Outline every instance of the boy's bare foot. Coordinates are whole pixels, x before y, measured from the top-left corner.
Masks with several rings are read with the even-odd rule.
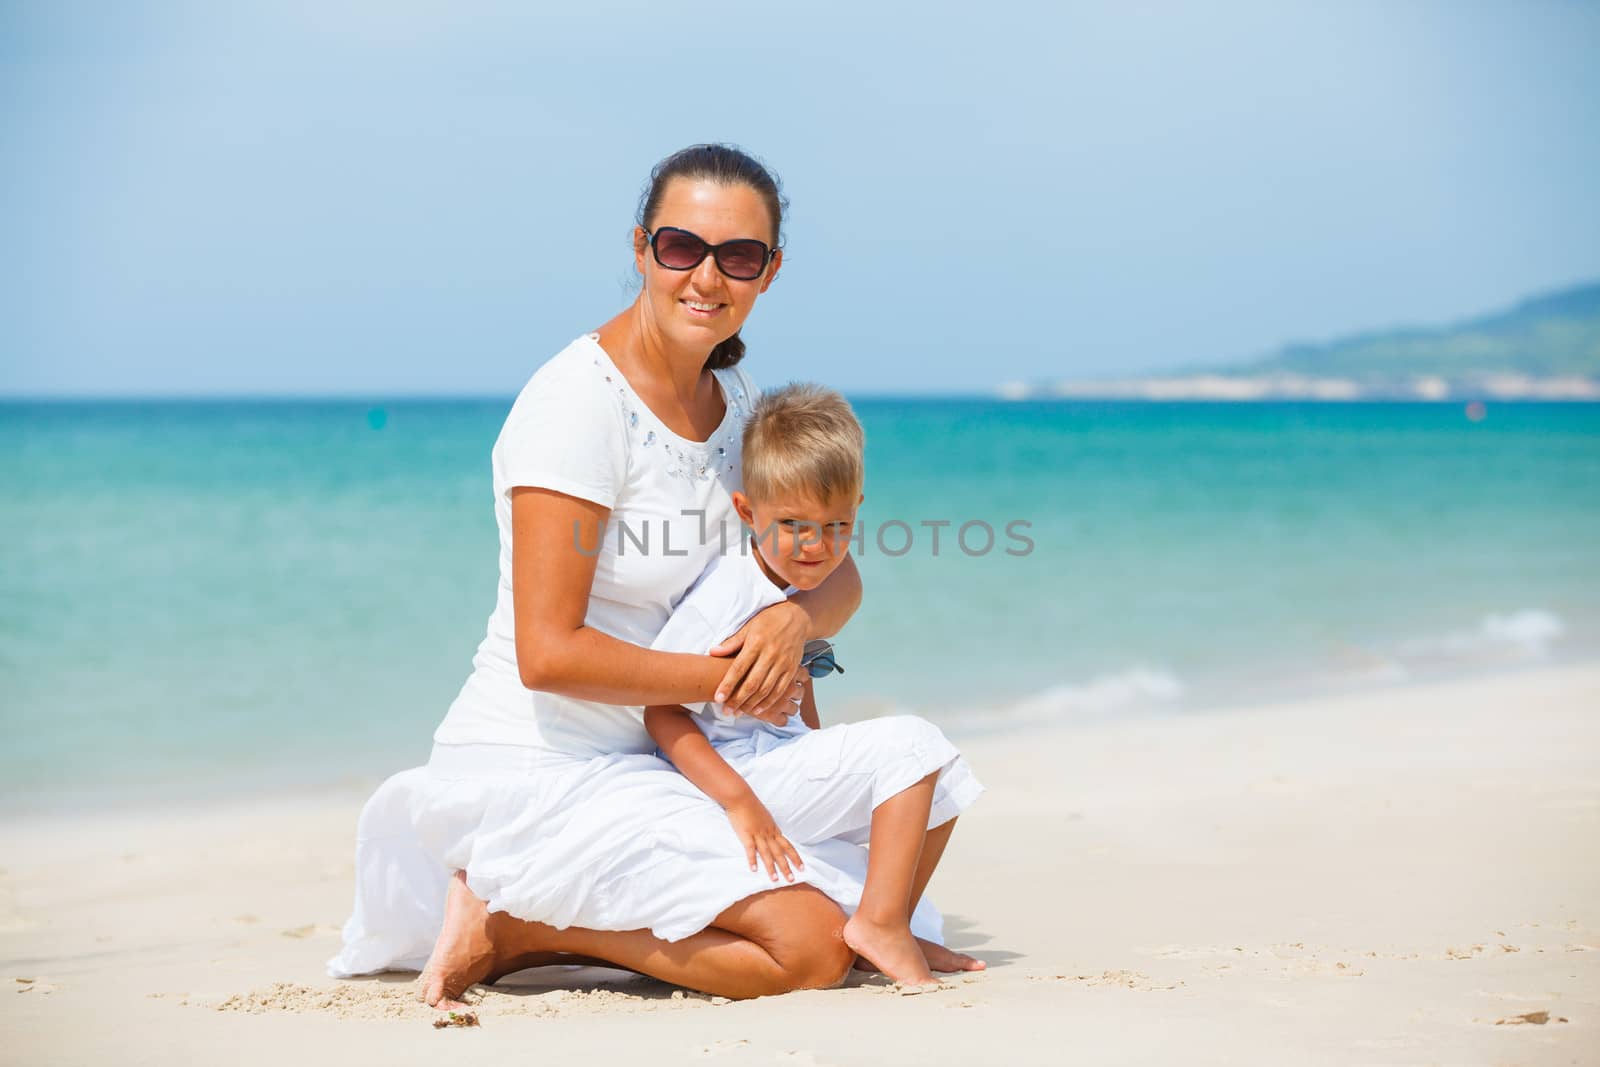
[[[859,955],[866,958],[883,973],[904,987],[938,986],[920,947],[905,924],[882,924],[871,922],[859,910],[845,923],[842,934],[846,944]]]
[[[931,971],[942,973],[950,973],[980,971],[986,970],[986,963],[972,956],[952,950],[947,947],[925,939],[918,937],[914,939],[922,951]],[[864,957],[858,955],[853,965],[854,969],[869,972],[877,972],[878,968]]]
[[[439,937],[419,980],[421,998],[430,1006],[443,1010],[463,1010],[468,1006],[460,999],[469,987],[489,977],[495,966],[495,952],[488,934],[489,915],[486,904],[475,897],[466,885],[464,871],[454,873],[448,890],[444,921]]]
[[[947,973],[981,971],[986,969],[986,963],[972,956],[952,950],[945,946],[917,937],[917,943],[922,950],[931,971]]]

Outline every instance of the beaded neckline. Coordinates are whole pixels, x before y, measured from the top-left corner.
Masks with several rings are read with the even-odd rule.
[[[667,462],[665,473],[694,482],[703,482],[722,472],[736,469],[726,441],[744,425],[747,400],[735,374],[733,382],[725,381],[720,373],[712,372],[726,405],[723,419],[708,439],[702,442],[682,437],[663,423],[636,393],[599,342],[598,333],[585,334],[595,352],[591,362],[622,400],[631,437],[639,447],[662,450]]]

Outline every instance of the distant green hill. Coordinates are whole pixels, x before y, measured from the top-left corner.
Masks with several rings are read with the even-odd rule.
[[[1495,374],[1516,374],[1539,378],[1566,377],[1600,378],[1600,281],[1527,300],[1507,311],[1435,329],[1404,329],[1367,333],[1322,345],[1294,344],[1263,360],[1218,369],[1225,375],[1293,374],[1321,378],[1348,378],[1367,385],[1423,376],[1435,376],[1456,381]]]

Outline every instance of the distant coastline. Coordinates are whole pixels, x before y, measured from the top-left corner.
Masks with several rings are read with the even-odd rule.
[[[1444,327],[1402,329],[1362,334],[1321,345],[1292,344],[1265,358],[1241,364],[1116,379],[1004,383],[996,389],[1000,398],[1019,400],[1060,398],[1098,399],[1250,401],[1293,400],[1330,401],[1391,400],[1438,401],[1503,400],[1600,401],[1600,281],[1525,300],[1513,308]]]
[[[1427,401],[1518,400],[1600,402],[1600,380],[1584,377],[1543,378],[1511,374],[1493,375],[1457,380],[1436,376],[1420,376],[1405,382],[1364,383],[1353,379],[1288,374],[1247,376],[1212,373],[1098,381],[1064,381],[1050,384],[1004,383],[996,391],[1001,398],[1015,400],[1062,399],[1115,399],[1161,401],[1200,400],[1246,402],[1288,400],[1333,401],[1402,400]]]

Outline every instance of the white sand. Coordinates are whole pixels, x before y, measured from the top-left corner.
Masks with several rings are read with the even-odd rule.
[[[601,972],[530,971],[482,997],[478,1029],[433,1030],[406,977],[338,984],[321,976],[349,903],[356,792],[239,807],[17,821],[0,830],[0,1061],[20,1063],[497,1063],[714,1061],[721,1064],[1044,1063],[1600,1063],[1600,665],[1162,721],[1127,722],[985,739],[965,748],[992,790],[963,822],[932,893],[948,914],[951,943],[988,959],[991,971],[930,996],[899,998],[859,979],[853,988],[728,1004]]]

